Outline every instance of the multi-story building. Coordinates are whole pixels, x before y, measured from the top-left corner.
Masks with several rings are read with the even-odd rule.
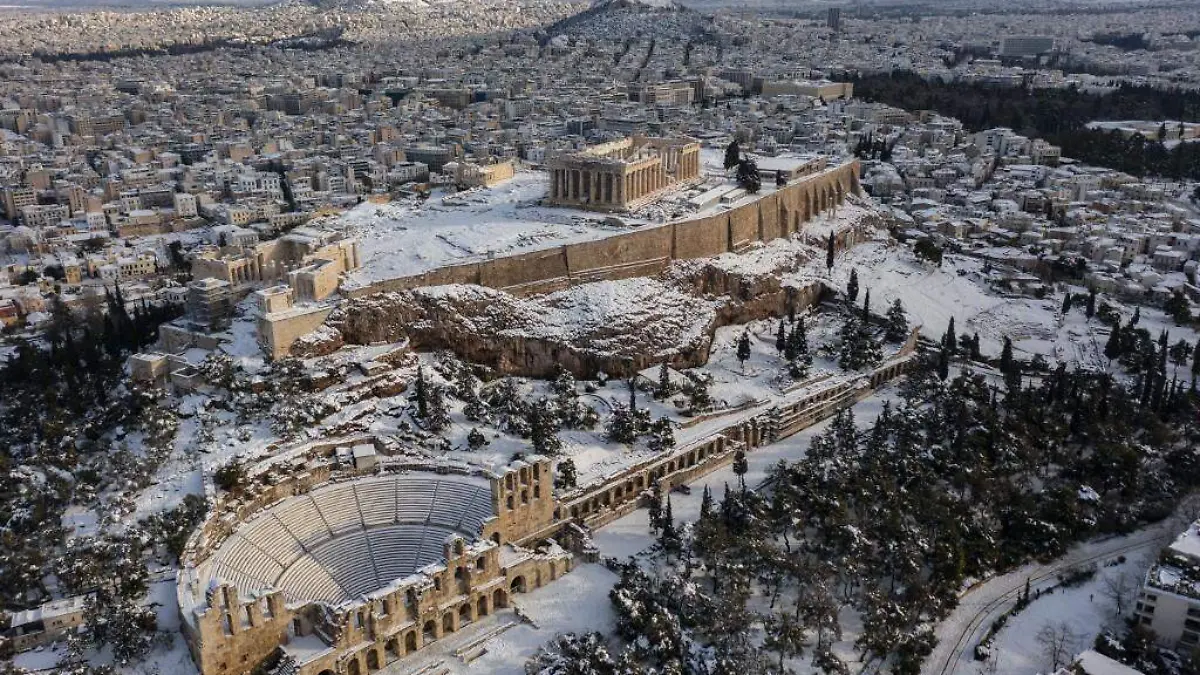
[[[1133,620],[1153,632],[1161,644],[1170,648],[1190,651],[1200,646],[1200,520],[1193,523],[1164,550],[1158,563],[1149,570],[1136,602]]]

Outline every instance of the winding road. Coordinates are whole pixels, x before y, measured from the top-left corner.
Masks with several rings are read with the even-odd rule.
[[[1127,535],[1094,540],[1074,547],[1064,556],[1048,564],[1032,563],[1004,575],[991,578],[972,587],[961,597],[958,607],[937,627],[938,644],[923,665],[922,675],[953,675],[957,673],[974,673],[979,663],[974,660],[974,648],[994,619],[1013,605],[1024,588],[1027,578],[1034,589],[1051,584],[1059,572],[1075,566],[1097,563],[1119,556],[1153,550],[1164,546],[1175,533],[1176,519],[1170,518]]]

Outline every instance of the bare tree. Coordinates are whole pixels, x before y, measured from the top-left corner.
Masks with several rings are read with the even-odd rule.
[[[1115,603],[1116,614],[1121,615],[1137,589],[1137,583],[1128,570],[1121,570],[1104,576],[1103,581],[1103,594]]]
[[[1074,653],[1075,647],[1079,640],[1079,636],[1075,633],[1071,624],[1065,621],[1055,623],[1047,621],[1042,627],[1035,638],[1042,648],[1044,657],[1050,664],[1050,671],[1052,672],[1067,664]]]

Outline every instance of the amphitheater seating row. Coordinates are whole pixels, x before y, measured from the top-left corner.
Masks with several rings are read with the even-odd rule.
[[[291,601],[317,600],[335,603],[360,596],[443,559],[443,542],[456,531],[475,539],[485,521],[493,515],[490,486],[484,481],[462,477],[401,476],[380,477],[331,485],[285,501],[243,525],[212,557],[211,574],[236,584],[244,593],[270,587],[282,589]]]

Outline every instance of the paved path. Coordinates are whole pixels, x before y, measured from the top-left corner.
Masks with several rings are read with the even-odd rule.
[[[961,597],[958,607],[937,627],[938,644],[923,666],[922,675],[954,675],[958,673],[975,673],[979,664],[974,659],[974,648],[994,619],[1015,604],[1028,578],[1033,589],[1052,584],[1057,574],[1070,567],[1101,562],[1122,555],[1126,556],[1164,546],[1174,533],[1175,520],[1170,518],[1129,535],[1091,541],[1072,548],[1065,556],[1047,564],[1031,563],[1005,575],[994,577],[971,588]]]

